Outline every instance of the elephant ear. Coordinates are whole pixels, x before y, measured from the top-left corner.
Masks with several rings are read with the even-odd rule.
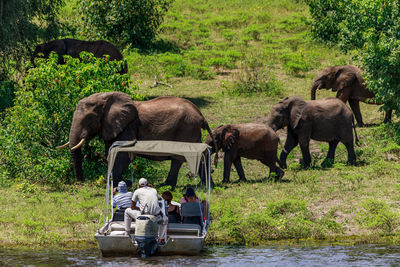
[[[113,92],[115,93],[108,93],[105,97],[107,98],[107,102],[105,106],[104,111],[102,126],[102,135],[104,140],[110,140],[114,139],[131,123],[138,119],[138,113],[135,105],[133,100],[128,95],[121,93]]]
[[[334,91],[338,91],[343,90],[343,88],[347,87],[353,84],[356,80],[357,79],[356,74],[350,71],[342,69],[340,69],[336,72],[335,77],[335,81],[332,87],[333,92]]]
[[[294,129],[297,127],[300,120],[302,116],[303,112],[307,105],[305,101],[302,98],[298,97],[294,97],[290,103],[290,118],[291,128]]]
[[[227,126],[222,132],[222,147],[224,151],[229,151],[237,140],[240,134],[239,130],[236,129],[230,126]]]

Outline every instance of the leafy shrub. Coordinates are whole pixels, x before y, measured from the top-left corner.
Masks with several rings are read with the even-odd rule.
[[[124,92],[136,97],[131,90],[131,82],[128,75],[121,75],[117,72],[122,68],[123,62],[110,61],[106,59],[95,58],[90,54],[85,52],[81,54],[81,60],[67,56],[65,65],[57,65],[57,55],[53,54],[47,59],[38,59],[36,68],[30,69],[24,80],[23,86],[17,89],[14,107],[9,109],[0,127],[0,164],[11,178],[32,181],[37,181],[54,185],[70,181],[71,173],[70,156],[67,150],[57,151],[55,147],[65,142],[68,137],[72,118],[77,102],[81,99],[97,92],[114,91]],[[85,160],[85,164],[91,164],[90,168],[85,168],[91,175],[86,177],[97,177],[101,169],[102,163],[98,161],[94,163]],[[104,153],[102,148],[99,153]],[[98,147],[102,146],[98,141]]]
[[[334,45],[339,42],[339,35],[341,31],[340,24],[346,17],[343,11],[345,8],[352,0],[306,0],[306,3],[309,5],[312,18],[311,27],[311,31],[317,39],[321,40]]]
[[[14,93],[15,88],[17,85],[17,84],[11,81],[0,81],[0,114],[8,107],[10,107],[15,96]]]
[[[343,1],[335,0],[307,0],[311,13],[313,19],[312,23],[315,35],[321,40],[335,44],[339,43],[341,48],[347,51],[354,49],[358,50],[358,57],[364,66],[366,82],[369,90],[375,93],[377,102],[384,103],[384,110],[393,109],[396,113],[400,114],[400,48],[400,38],[399,34],[400,16],[400,10],[398,7],[398,1],[392,0],[388,1],[374,0],[359,1],[355,0],[347,0]]]
[[[288,53],[281,56],[282,61],[285,69],[288,73],[298,76],[302,76],[306,72],[310,71],[312,69],[312,65],[308,58],[307,59],[303,53]]]
[[[0,1],[0,82],[12,78],[11,76],[17,71],[21,70],[25,67],[24,63],[24,59],[28,57],[31,48],[38,39],[49,39],[58,35],[58,30],[57,15],[59,8],[63,5],[63,0],[56,0],[52,1],[44,0],[16,0],[12,1]]]
[[[257,25],[252,25],[245,28],[244,33],[251,38],[256,41],[258,41],[260,40],[260,36],[263,31],[265,31],[265,26]]]
[[[185,76],[187,68],[187,64],[182,55],[178,54],[175,54],[167,52],[168,53],[161,54],[158,59],[163,69],[166,78],[167,77],[180,77]]]
[[[89,33],[98,38],[107,38],[121,44],[128,44],[139,45],[147,47],[155,37],[158,29],[163,20],[163,17],[169,8],[171,0],[128,0],[124,1],[112,0],[105,0],[101,1],[93,0],[80,1],[84,21],[86,24],[86,28]]]

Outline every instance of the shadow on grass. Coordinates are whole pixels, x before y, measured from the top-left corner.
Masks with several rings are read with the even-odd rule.
[[[375,123],[370,123],[368,124],[364,124],[364,125],[360,127],[360,126],[355,127],[357,128],[370,128],[379,126],[381,124]]]
[[[211,97],[206,97],[202,96],[196,97],[191,97],[181,96],[181,98],[188,100],[194,104],[198,107],[200,108],[205,107],[209,105],[213,102]],[[155,95],[148,95],[147,98],[149,100],[154,99],[161,96]]]
[[[168,52],[175,53],[180,53],[180,52],[183,48],[179,46],[174,42],[172,41],[156,39],[152,43],[145,47],[136,47],[139,49],[139,53],[142,54],[147,54],[156,52],[157,53],[164,53]]]

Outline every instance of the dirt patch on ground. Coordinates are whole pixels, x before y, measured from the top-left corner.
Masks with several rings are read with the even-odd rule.
[[[340,208],[343,204],[343,199],[332,199],[321,201],[314,203],[309,208],[313,211],[314,215],[317,219],[321,219],[323,217],[327,217],[333,219],[338,223],[344,226],[344,234],[348,236],[361,236],[367,233],[366,231],[359,228],[354,221],[355,214],[351,213],[346,213],[340,210]]]

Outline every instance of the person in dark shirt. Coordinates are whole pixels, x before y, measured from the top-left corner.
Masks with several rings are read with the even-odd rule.
[[[171,192],[170,191],[166,191],[162,193],[162,197],[168,204],[168,219],[169,223],[179,223],[181,222],[180,209],[178,205],[175,205],[171,203],[173,197]]]

